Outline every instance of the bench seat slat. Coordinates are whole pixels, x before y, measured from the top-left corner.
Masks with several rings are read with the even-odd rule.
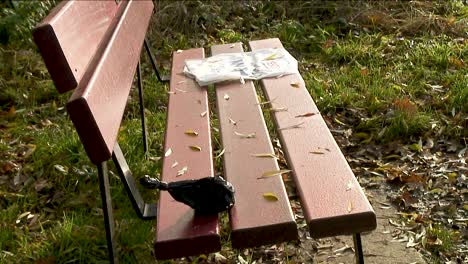
[[[293,171],[306,218],[310,229],[311,237],[321,237],[347,234],[373,230],[376,226],[376,216],[346,160],[340,150],[305,86],[303,78],[298,74],[284,76],[280,78],[273,78],[263,79],[261,83],[269,100],[274,100],[271,106],[275,108],[284,107],[289,111],[273,113],[275,122],[278,128],[283,128],[304,122],[300,128],[284,129],[279,129],[278,133],[290,167]],[[283,48],[279,39],[266,39],[268,40],[250,41],[250,47],[254,50],[265,48]],[[300,118],[295,117],[307,113],[318,113],[313,116]],[[290,83],[298,82],[300,87],[296,88]]]
[[[114,1],[63,1],[34,29],[33,36],[58,91],[62,93],[76,88],[82,78],[89,63],[96,52],[100,43],[118,10],[119,5]]]
[[[172,153],[163,159],[162,180],[170,182],[180,180],[201,178],[214,175],[212,156],[210,125],[207,92],[206,87],[199,87],[194,81],[183,74],[184,60],[189,59],[198,59],[204,57],[204,52],[202,48],[174,52],[173,57],[166,131],[164,147],[164,153]],[[156,259],[167,259],[218,251],[221,249],[217,216],[204,216],[194,215],[194,210],[186,205],[175,201],[168,192],[161,192],[158,207],[155,253]],[[196,137],[185,134],[188,129],[199,133]],[[202,151],[194,151],[188,146],[199,146]],[[178,171],[187,168],[187,172],[177,177]],[[206,115],[200,115],[206,111]]]
[[[239,82],[232,82],[217,84],[215,86],[222,142],[224,149],[224,175],[233,185],[236,189],[235,197],[236,203],[230,212],[230,217],[232,230],[231,235],[232,247],[237,248],[251,247],[297,239],[297,228],[281,176],[270,177],[263,179],[258,179],[263,173],[280,169],[275,158],[261,158],[252,156],[252,154],[269,153],[274,153],[270,139],[258,100],[253,81],[246,81],[244,85]],[[223,53],[242,52],[242,46],[239,42],[235,44],[217,45],[211,48],[213,55]],[[273,193],[278,197],[278,201],[268,201],[262,195],[269,192]],[[245,134],[255,133],[255,138],[243,138],[235,133]],[[225,95],[230,97],[226,100]]]
[[[122,16],[116,17],[115,29],[108,33],[102,42],[107,44],[100,46],[84,78],[79,84],[67,104],[67,109],[88,155],[94,164],[98,164],[110,158],[114,147],[127,100],[134,77],[144,38],[151,17],[153,5],[151,1],[133,1],[121,3],[119,12]],[[75,56],[79,56],[78,52]]]

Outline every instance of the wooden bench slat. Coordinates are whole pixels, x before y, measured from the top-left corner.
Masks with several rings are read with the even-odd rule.
[[[376,229],[376,216],[346,160],[340,150],[305,86],[303,79],[298,73],[277,78],[262,79],[261,83],[269,100],[274,100],[271,106],[275,108],[284,107],[289,111],[273,113],[283,148],[287,156],[289,166],[294,171],[294,175],[302,202],[306,219],[310,228],[311,237],[321,237],[356,233]],[[283,48],[281,42],[277,38],[249,42],[252,50],[264,48]],[[313,116],[300,118],[296,117],[308,113],[318,113]],[[280,129],[302,123],[299,128]],[[293,86],[294,81],[299,83],[299,89]]]
[[[118,10],[118,4],[114,1],[63,1],[34,29],[33,36],[35,41],[40,51],[56,87],[60,93],[75,89],[80,82],[84,74],[89,63],[95,54],[101,41],[110,25]]]
[[[184,60],[189,59],[196,59],[205,57],[203,49],[192,49],[173,53],[173,63],[171,75],[170,90],[164,152],[171,155],[164,157],[162,173],[162,180],[170,182],[187,179],[196,179],[214,175],[212,156],[210,125],[207,92],[206,87],[199,87],[195,81],[183,75]],[[221,249],[217,216],[204,216],[194,215],[194,210],[186,205],[175,201],[168,192],[161,192],[158,208],[155,253],[156,259],[166,259],[218,251]],[[189,130],[197,132],[199,136],[192,136],[184,133]],[[201,151],[193,151],[190,146],[200,146]],[[185,166],[188,170],[182,175],[176,176]]]
[[[224,174],[227,180],[231,182],[236,190],[235,197],[236,203],[230,212],[230,217],[232,229],[231,235],[232,247],[237,248],[251,247],[297,239],[297,228],[282,179],[280,175],[259,179],[263,173],[270,171],[277,171],[279,167],[275,158],[261,158],[252,156],[252,154],[269,153],[275,154],[273,149],[254,86],[252,81],[246,81],[244,85],[239,82],[220,83],[215,85],[222,142],[225,150],[224,155]],[[242,43],[235,44],[217,45],[211,47],[212,54],[242,52]],[[278,197],[278,201],[268,201],[262,195],[269,192],[273,193]],[[235,133],[245,134],[255,133],[255,138],[243,138]],[[228,100],[224,97],[229,96]]]
[[[115,144],[121,121],[140,55],[141,49],[152,12],[153,5],[151,1],[132,1],[120,6],[122,14],[118,19],[115,28],[105,41],[107,45],[100,47],[93,61],[87,76],[81,81],[68,102],[67,109],[88,155],[93,163],[97,164],[110,158]],[[80,56],[79,52],[74,56]]]

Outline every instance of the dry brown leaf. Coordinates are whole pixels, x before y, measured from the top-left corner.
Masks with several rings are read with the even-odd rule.
[[[256,134],[255,132],[247,134],[240,133],[235,131],[234,133],[242,138],[255,138]]]
[[[278,197],[273,193],[271,192],[267,192],[263,194],[263,196],[266,200],[271,201],[278,201]]]
[[[198,132],[192,130],[188,130],[184,132],[185,134],[191,136],[195,137],[198,136]]]
[[[171,168],[173,168],[177,166],[178,164],[178,163],[176,160],[171,166]]]
[[[311,151],[308,153],[315,154],[326,154],[324,152],[320,151]]]
[[[190,149],[194,151],[201,151],[202,150],[200,146],[194,145],[189,146]]]
[[[230,98],[228,94],[225,94],[224,97],[225,100],[229,100]]]
[[[295,118],[306,117],[308,117],[316,115],[318,113],[316,113],[309,112],[304,114],[298,115],[296,115]]]
[[[205,111],[200,114],[201,117],[205,117],[207,113],[207,111]]]
[[[274,158],[278,159],[278,158],[275,154],[271,153],[259,153],[257,154],[251,154],[251,156],[262,158]]]
[[[290,84],[291,86],[295,88],[299,88],[300,87],[300,83],[297,81],[292,81]]]

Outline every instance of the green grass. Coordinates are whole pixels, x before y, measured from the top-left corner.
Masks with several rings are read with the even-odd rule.
[[[300,70],[308,88],[323,115],[341,120],[355,135],[368,143],[383,144],[394,141],[412,144],[420,138],[431,137],[444,126],[444,138],[466,144],[468,103],[467,56],[466,40],[460,40],[458,33],[459,22],[450,22],[452,17],[461,22],[467,8],[455,3],[450,4],[434,3],[428,10],[410,6],[408,25],[398,23],[393,27],[387,27],[383,17],[370,21],[372,9],[366,19],[362,14],[353,21],[353,6],[341,11],[333,2],[315,10],[305,2],[299,10],[290,2],[269,2],[238,4],[223,7],[221,3],[208,2],[195,6],[190,2],[160,2],[165,6],[175,5],[154,17],[151,42],[167,71],[170,51],[194,47],[272,37],[279,37],[285,46],[300,62]],[[1,60],[7,50],[16,53],[16,66],[12,67],[2,63],[0,69],[0,262],[7,263],[42,261],[93,263],[102,262],[107,259],[106,243],[96,171],[89,161],[64,107],[70,94],[58,95],[37,52],[26,40],[1,46]],[[161,161],[154,161],[162,155],[167,99],[167,84],[159,84],[146,63],[144,67],[146,109],[150,151],[145,155],[142,150],[140,119],[136,91],[132,91],[131,99],[127,107],[118,140],[137,179],[145,174],[156,175],[161,171]],[[119,243],[119,256],[123,263],[148,262],[152,260],[152,246],[155,220],[144,222],[138,219],[132,209],[122,185],[114,172],[111,176],[112,193]],[[437,23],[431,19],[427,25],[434,30],[412,29],[417,21],[413,16],[418,12],[424,14],[432,13],[440,18]],[[443,251],[451,251],[452,233],[443,229],[433,229],[430,235],[443,241]],[[221,151],[218,132],[213,131],[215,151]],[[157,195],[150,191],[144,191],[145,200],[154,200]],[[229,229],[223,229],[223,241],[229,245]],[[191,12],[185,14],[176,6],[186,4]],[[25,212],[30,212],[34,217],[17,219]],[[266,113],[267,126],[272,130],[273,122]],[[216,171],[221,171],[221,158],[216,163]],[[440,25],[454,24],[443,30]],[[14,185],[15,177],[20,180],[20,184]],[[211,122],[216,126],[216,114]]]

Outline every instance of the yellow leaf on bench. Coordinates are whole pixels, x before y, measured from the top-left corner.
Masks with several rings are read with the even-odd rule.
[[[189,145],[189,148],[195,151],[201,151],[202,150],[200,146],[195,145],[191,145],[190,147]]]
[[[266,192],[268,193],[264,193],[263,196],[266,200],[271,201],[278,201],[278,198],[274,193],[270,192]]]
[[[194,136],[198,136],[198,132],[196,132],[192,130],[188,130],[184,132],[186,135],[192,136],[196,137]]]

